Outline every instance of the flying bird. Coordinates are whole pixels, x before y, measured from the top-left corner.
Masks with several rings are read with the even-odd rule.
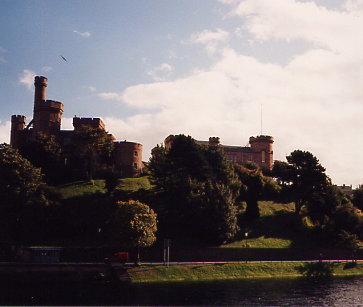
[[[69,62],[68,61],[64,56],[60,55],[60,56],[65,62]]]

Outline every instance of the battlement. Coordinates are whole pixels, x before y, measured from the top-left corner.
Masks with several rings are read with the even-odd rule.
[[[116,147],[121,146],[128,146],[138,148],[142,148],[142,144],[134,142],[130,142],[125,140],[126,141],[118,141],[114,142],[114,144]]]
[[[218,146],[220,143],[220,138],[218,137],[209,137],[209,145],[212,146]]]
[[[46,77],[42,76],[35,76],[34,80],[34,84],[44,84],[46,87],[48,79]]]
[[[250,137],[249,140],[250,144],[254,142],[262,142],[273,143],[274,141],[272,136],[264,135],[260,135],[255,137]]]
[[[25,124],[26,118],[26,117],[22,115],[12,115],[11,118],[11,122],[15,122],[20,123],[24,122]]]
[[[62,158],[65,162],[63,170],[73,176],[80,177],[87,176],[89,170],[81,163],[77,159],[73,159],[71,152],[73,150],[71,145],[76,144],[80,140],[73,136],[83,127],[87,127],[100,130],[105,132],[105,125],[101,118],[75,117],[73,119],[74,130],[61,130],[61,120],[63,112],[63,103],[53,100],[46,100],[46,91],[48,80],[45,76],[35,76],[34,81],[35,92],[34,95],[33,118],[26,127],[26,117],[22,115],[11,115],[11,129],[10,144],[15,148],[20,148],[25,144],[30,143],[39,132],[48,136],[53,135],[62,149]],[[99,171],[111,165],[115,171],[121,176],[125,177],[136,176],[142,173],[143,168],[142,155],[142,144],[133,142],[123,141],[115,142],[116,140],[112,134],[108,134],[111,139],[114,143],[114,149],[111,157],[106,161],[98,161],[94,171]]]
[[[37,110],[42,109],[46,109],[50,111],[51,112],[52,110],[57,112],[62,111],[63,111],[63,105],[61,102],[53,100],[45,100],[41,101],[36,101],[34,104],[34,109]]]
[[[105,125],[103,121],[99,118],[88,118],[74,117],[73,120],[73,125],[75,129],[75,130],[79,129],[83,126],[87,126],[93,128],[103,130],[105,130]]]

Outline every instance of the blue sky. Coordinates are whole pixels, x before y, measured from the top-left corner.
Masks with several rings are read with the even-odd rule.
[[[64,102],[63,129],[71,129],[72,116],[101,117],[106,124],[106,128],[119,139],[139,142],[144,145],[144,159],[148,160],[150,149],[172,133],[185,133],[199,139],[206,139],[210,136],[219,136],[223,144],[246,146],[249,136],[260,134],[262,117],[262,133],[275,136],[274,159],[284,160],[286,155],[296,149],[309,150],[319,158],[335,184],[363,184],[363,162],[361,158],[363,147],[363,75],[363,0],[357,0],[174,0],[64,1],[46,0],[0,0],[0,142],[9,142],[10,115],[15,114],[27,115],[29,122],[32,117],[33,88],[32,83],[34,75],[45,75],[48,79],[47,98]],[[62,60],[61,55],[69,61]]]

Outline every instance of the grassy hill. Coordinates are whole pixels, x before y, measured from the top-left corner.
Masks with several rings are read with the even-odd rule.
[[[305,224],[301,222],[300,218],[295,215],[293,203],[284,204],[267,201],[260,201],[259,205],[261,217],[257,220],[252,222],[243,221],[243,217],[240,221],[241,232],[239,238],[234,242],[220,246],[220,248],[246,248],[247,243],[248,248],[275,249],[280,249],[296,247],[309,248],[319,247],[319,242],[318,238],[312,239],[309,233],[309,227]],[[79,181],[68,183],[55,188],[60,194],[62,199],[66,201],[74,199],[77,203],[83,199],[95,199],[106,193],[105,184],[104,180],[94,180],[90,181]],[[153,187],[148,176],[138,178],[128,178],[120,179],[116,190],[132,193],[141,189],[149,190]],[[244,233],[248,233],[247,238]]]
[[[61,185],[56,187],[56,189],[60,194],[62,199],[68,199],[74,197],[80,197],[100,193],[104,193],[106,192],[104,180],[93,180],[89,181],[76,181]],[[153,188],[148,177],[140,177],[138,178],[128,178],[120,179],[116,190],[121,190],[129,192],[133,192],[138,190],[143,189],[147,190]]]
[[[220,247],[227,248],[246,248],[246,243],[249,248],[288,248],[293,246],[297,241],[302,242],[301,238],[300,229],[297,227],[296,218],[294,214],[294,204],[292,203],[284,204],[276,203],[269,201],[261,201],[259,204],[261,218],[251,223],[246,223],[244,228],[242,226],[242,238],[239,240],[229,244],[223,245]],[[247,233],[247,237],[244,235]]]

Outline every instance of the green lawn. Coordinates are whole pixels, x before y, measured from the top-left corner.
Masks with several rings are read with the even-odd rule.
[[[74,197],[80,197],[93,194],[106,192],[104,180],[92,180],[90,181],[78,181],[60,185],[56,187],[57,191],[60,193],[62,198],[66,199]],[[124,178],[119,180],[119,183],[116,189],[130,192],[134,192],[140,189],[144,189],[147,190],[153,188],[148,177],[140,177],[138,178]]]
[[[120,179],[117,188],[117,190],[129,191],[132,192],[142,189],[148,190],[152,188],[152,186],[150,182],[149,177],[143,176],[145,177],[133,178],[128,178]]]
[[[290,203],[286,204],[276,203],[269,201],[259,201],[260,216],[261,215],[260,219],[246,225],[244,230],[242,224],[242,239],[222,246],[222,248],[246,248],[246,240],[244,234],[246,231],[248,234],[247,243],[249,248],[288,248],[292,245],[295,235],[289,225],[294,223],[294,204]]]
[[[249,238],[247,241],[247,246],[250,248],[288,248],[292,245],[292,240],[281,238],[276,238],[260,236],[260,237],[253,238]],[[233,242],[229,244],[223,245],[220,247],[225,248],[245,248],[246,246],[246,240],[244,239],[242,240]]]
[[[58,186],[56,188],[57,190],[61,195],[63,199],[66,199],[74,197],[78,197],[97,193],[103,193],[105,192],[104,185],[105,187],[104,180],[92,180],[90,181],[80,181],[72,182]]]
[[[214,264],[190,264],[180,265],[174,264],[169,266],[157,265],[143,265],[139,267],[133,267],[128,269],[128,274],[130,275],[132,282],[138,283],[145,282],[163,282],[217,280],[253,278],[266,278],[289,277],[297,277],[302,276],[298,269],[305,264],[301,262],[274,262],[272,263],[262,262],[260,263],[236,263]],[[363,265],[361,262],[354,267],[348,268],[347,263],[342,262],[334,264],[333,276],[346,276],[363,275]]]

